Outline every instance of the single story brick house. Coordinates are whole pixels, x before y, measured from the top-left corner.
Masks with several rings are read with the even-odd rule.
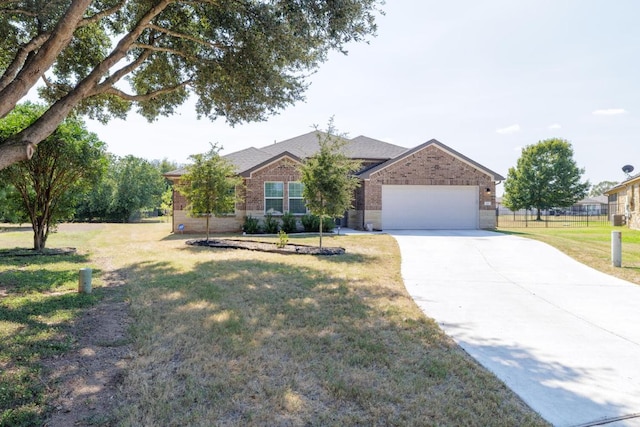
[[[614,215],[624,215],[627,225],[632,229],[640,229],[640,173],[631,177],[604,193],[608,197],[609,205],[609,211],[612,219]]]
[[[503,177],[434,139],[410,149],[363,136],[347,140],[344,151],[347,156],[362,161],[362,168],[356,175],[362,184],[356,191],[353,209],[346,212],[341,226],[357,229],[491,229],[496,227],[495,186]],[[249,148],[223,156],[235,165],[238,175],[243,178],[243,188],[237,189],[244,199],[236,205],[234,214],[212,219],[210,225],[212,232],[236,232],[241,230],[246,216],[262,219],[268,211],[277,216],[287,211],[300,216],[306,213],[298,168],[305,158],[314,154],[319,148],[317,130],[300,136],[260,148]],[[201,218],[190,218],[186,210],[187,200],[174,190],[173,209],[173,231],[205,232],[205,221]],[[164,174],[176,183],[186,170],[180,169]]]

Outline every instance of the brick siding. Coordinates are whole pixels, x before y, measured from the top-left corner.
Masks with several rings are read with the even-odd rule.
[[[372,173],[369,180],[364,182],[356,198],[356,208],[364,210],[364,223],[372,223],[375,229],[381,229],[382,195],[382,185],[469,185],[478,187],[479,194],[480,228],[495,228],[495,184],[492,177],[470,164],[433,145],[430,145],[383,169]]]

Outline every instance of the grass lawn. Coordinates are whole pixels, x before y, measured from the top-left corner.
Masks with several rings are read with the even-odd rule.
[[[640,231],[629,229],[625,227],[615,227],[608,225],[598,225],[581,228],[560,227],[556,228],[506,228],[500,227],[498,231],[530,238],[542,241],[555,247],[577,260],[598,270],[640,285]],[[611,260],[611,231],[620,231],[622,236],[622,268],[613,267]]]
[[[546,425],[505,386],[466,355],[411,301],[401,281],[399,252],[394,239],[387,235],[325,236],[324,245],[345,247],[347,255],[329,257],[278,254],[188,246],[183,243],[194,235],[170,235],[168,224],[120,224],[98,225],[67,224],[49,238],[48,247],[77,246],[79,255],[30,259],[0,258],[0,369],[0,425],[14,425],[20,411],[33,425],[45,418],[48,395],[41,378],[39,360],[54,353],[65,353],[73,344],[73,319],[84,306],[100,301],[101,272],[115,272],[125,278],[133,323],[130,333],[135,352],[121,386],[119,411],[102,418],[104,422],[127,426],[150,425],[176,426],[245,425],[478,425]],[[90,297],[75,294],[78,267],[94,267],[96,292]],[[30,245],[31,232],[16,230],[0,232],[0,249]],[[291,237],[290,243],[317,244],[317,238]]]

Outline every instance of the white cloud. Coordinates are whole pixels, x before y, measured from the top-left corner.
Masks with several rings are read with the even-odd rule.
[[[548,125],[548,129],[552,130],[559,129],[562,127],[560,124],[554,123],[556,124],[553,124],[549,126]]]
[[[512,134],[520,131],[521,127],[517,124],[503,128],[497,129],[496,128],[496,132],[500,134]]]
[[[625,114],[627,113],[625,109],[620,108],[616,108],[614,109],[599,109],[592,112],[593,115],[616,115]]]

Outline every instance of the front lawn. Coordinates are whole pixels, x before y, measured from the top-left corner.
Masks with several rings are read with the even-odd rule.
[[[347,255],[320,257],[189,246],[184,241],[198,236],[169,235],[167,224],[116,224],[104,226],[66,225],[50,239],[49,246],[78,246],[97,269],[126,278],[127,296],[133,321],[130,333],[134,351],[120,387],[118,411],[101,418],[120,425],[405,425],[547,425],[496,378],[482,368],[442,333],[436,323],[425,317],[406,292],[401,280],[399,252],[393,237],[382,235],[339,236],[325,237],[325,246],[345,247]],[[29,330],[37,313],[15,317],[3,298],[0,308],[14,329]],[[0,234],[0,247],[27,246],[31,235],[17,232]],[[54,298],[47,285],[24,295],[31,300]],[[7,262],[0,265],[0,282],[21,266]],[[317,244],[317,238],[291,237],[290,243]],[[45,268],[53,272],[59,265],[54,259]],[[13,352],[0,363],[16,363]],[[46,394],[36,404],[46,401]]]

